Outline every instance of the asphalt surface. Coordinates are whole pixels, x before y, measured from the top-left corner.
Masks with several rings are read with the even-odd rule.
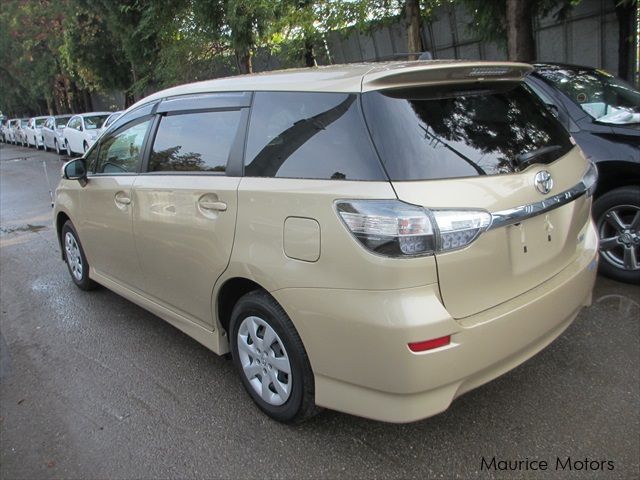
[[[278,424],[260,413],[245,393],[231,362],[214,354],[158,318],[104,288],[87,294],[74,286],[60,257],[53,229],[45,165],[52,187],[58,182],[62,161],[54,154],[2,144],[0,154],[0,478],[382,478],[640,478],[640,288],[598,278],[593,303],[559,339],[534,358],[504,376],[456,400],[447,412],[420,422],[404,425],[384,424],[328,410],[297,428]],[[548,471],[506,471],[481,469],[483,456],[489,462],[495,456],[497,460],[547,460]],[[597,470],[576,470],[587,458]],[[566,470],[555,470],[558,457]],[[572,471],[565,466],[570,456]]]

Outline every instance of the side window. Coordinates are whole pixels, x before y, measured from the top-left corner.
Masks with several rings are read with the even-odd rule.
[[[67,127],[71,129],[75,129],[77,125],[78,120],[79,119],[75,117],[71,119],[67,125]]]
[[[385,176],[364,124],[357,95],[341,93],[271,92],[257,92],[254,97],[245,160],[245,176],[349,180],[386,180]]]
[[[95,170],[97,162],[99,149],[98,145],[96,145],[89,150],[85,156],[85,161],[87,168],[87,172],[95,173]]]
[[[148,172],[173,171],[184,171],[225,172],[230,151],[238,130],[241,116],[241,110],[228,110],[170,115],[162,117],[157,132],[149,160]]]
[[[147,119],[113,133],[103,140],[100,144],[96,168],[95,173],[104,174],[120,174],[133,173],[137,172],[140,164],[144,139],[150,124],[151,120]]]

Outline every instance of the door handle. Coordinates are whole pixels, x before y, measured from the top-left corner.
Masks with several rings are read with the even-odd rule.
[[[123,206],[130,205],[131,203],[131,198],[130,198],[123,192],[117,192],[114,198],[116,203]]]
[[[199,206],[204,209],[207,210],[212,210],[219,211],[223,212],[227,210],[227,205],[225,202],[219,201],[212,201],[202,200],[200,201],[199,202]]]

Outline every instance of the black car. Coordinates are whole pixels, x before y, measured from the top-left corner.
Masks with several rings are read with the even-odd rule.
[[[620,281],[640,284],[640,92],[630,85],[602,70],[588,67],[558,64],[536,64],[534,73],[528,76],[526,82],[556,114],[588,158],[597,163],[600,177],[593,207],[593,215],[600,238],[600,273]]]

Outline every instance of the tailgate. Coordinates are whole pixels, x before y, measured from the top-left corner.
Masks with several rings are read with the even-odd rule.
[[[419,182],[392,182],[400,200],[434,209],[481,209],[489,211],[493,217],[493,224],[466,248],[436,254],[440,288],[444,305],[454,318],[466,317],[506,301],[535,287],[558,273],[575,259],[581,242],[581,232],[589,218],[591,201],[585,194],[579,193],[572,199],[567,193],[579,184],[588,165],[578,149],[574,149],[550,165],[535,165],[521,172],[508,175]],[[535,189],[535,174],[544,170],[551,174],[555,184],[552,191],[544,196]],[[519,211],[523,219],[518,221],[508,216]],[[538,214],[536,208],[548,210]]]

